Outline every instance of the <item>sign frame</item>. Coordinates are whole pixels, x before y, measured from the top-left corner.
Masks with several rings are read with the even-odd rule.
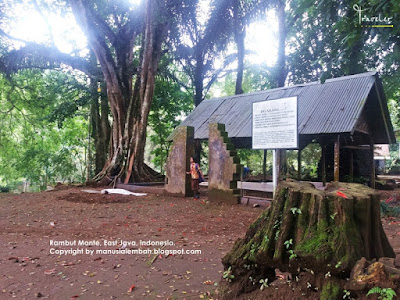
[[[252,149],[256,149],[258,150],[265,149],[269,150],[278,149],[298,149],[299,145],[298,120],[298,99],[297,95],[292,97],[287,97],[268,100],[257,101],[252,103],[252,128],[251,126],[252,133]],[[293,133],[292,136],[296,142],[290,144],[289,147],[287,144],[283,145],[278,144],[280,143],[273,143],[278,145],[271,146],[266,143],[262,145],[256,145],[255,147],[254,140],[255,110],[255,105],[264,103],[269,105],[267,107],[271,105],[277,107],[275,106],[285,107],[286,109],[285,103],[290,103],[290,101],[295,101],[289,105],[295,106],[295,122],[291,125]],[[290,110],[284,109],[280,109],[278,113],[289,113],[294,111],[292,106]],[[264,132],[271,130],[267,126]],[[293,120],[291,117],[289,120]],[[273,142],[269,142],[270,144]]]

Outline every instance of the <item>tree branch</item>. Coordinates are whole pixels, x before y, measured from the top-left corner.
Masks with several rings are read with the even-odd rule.
[[[32,42],[25,42],[26,46],[17,50],[13,50],[0,57],[0,68],[4,73],[9,74],[13,73],[21,69],[30,68],[43,68],[47,69],[61,66],[62,63],[70,66],[75,69],[79,70],[90,76],[99,76],[99,70],[91,65],[88,61],[83,58],[69,55],[64,53],[53,47],[48,47]]]

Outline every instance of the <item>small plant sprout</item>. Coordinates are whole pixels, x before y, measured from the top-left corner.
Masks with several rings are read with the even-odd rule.
[[[378,299],[387,300],[391,300],[395,297],[397,296],[395,291],[391,288],[384,288],[378,287],[374,287],[368,291],[367,296],[371,295],[372,294],[379,294]]]
[[[277,220],[276,220],[273,227],[275,229],[279,227],[281,222]]]
[[[255,278],[254,280],[252,276],[249,276],[249,280],[251,281],[254,286],[256,282]]]
[[[261,284],[260,289],[262,292],[264,289],[264,288],[268,287],[268,279],[267,277],[264,281],[264,279],[260,279],[259,283]]]
[[[325,274],[325,278],[330,278],[331,276],[330,272],[328,272]]]
[[[345,289],[343,290],[344,296],[343,294],[343,299],[351,299],[351,292]]]
[[[341,266],[342,262],[340,260],[335,266],[335,268],[339,268]]]
[[[266,235],[265,234],[264,239],[267,244],[269,242],[269,238],[268,235]]]
[[[250,251],[250,256],[254,256],[255,252],[256,254],[257,247],[254,243],[253,245],[252,243]]]
[[[312,286],[311,283],[307,282],[307,289],[311,289]]]
[[[335,214],[330,215],[330,217],[333,221],[334,220],[336,215],[337,215],[337,212],[333,213]]]
[[[290,209],[293,215],[299,214],[300,215],[302,213],[300,208],[294,207]]]
[[[289,255],[290,253],[289,260],[291,260],[297,257],[297,253],[296,255],[293,250],[288,250]]]
[[[287,250],[288,249],[289,249],[292,244],[293,246],[293,239],[289,239],[291,240],[286,240],[284,243],[284,244]]]
[[[226,281],[231,282],[232,280],[233,278],[234,280],[234,276],[232,273],[231,265],[225,272],[224,270],[223,277]]]

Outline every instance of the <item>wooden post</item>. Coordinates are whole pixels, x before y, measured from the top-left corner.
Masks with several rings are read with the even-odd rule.
[[[287,165],[287,160],[286,149],[276,149],[277,169],[277,171],[278,181],[282,180],[283,176],[287,175],[286,174],[285,169],[286,171]]]
[[[297,180],[299,180],[300,182],[301,178],[301,151],[302,150],[298,149],[297,157],[298,163],[298,169]]]
[[[265,149],[264,148],[263,164],[263,182],[266,182],[266,166],[267,150]]]
[[[349,149],[350,153],[350,166],[349,170],[350,174],[349,173],[350,177],[350,180],[353,181],[354,177],[354,151],[353,149]]]
[[[276,157],[275,157],[277,178],[277,181],[280,181],[281,179],[281,171],[282,173],[281,166],[281,149],[276,149],[275,152]]]
[[[386,173],[386,157],[384,157],[384,161],[383,172],[384,176]]]
[[[371,188],[375,189],[375,172],[374,155],[374,144],[372,139],[371,137],[370,144],[370,153],[371,171],[370,180]]]
[[[277,159],[278,154],[278,150],[274,150],[276,149],[272,150],[273,158],[273,172],[272,176],[273,184],[273,194],[275,197],[275,192],[277,185],[277,184],[279,180],[279,171]]]
[[[323,143],[321,156],[322,172],[322,180],[323,186],[326,186],[326,145],[324,144]]]
[[[340,135],[337,135],[337,137],[334,144],[334,180],[335,182],[339,182],[339,171],[340,165],[339,161],[340,155]]]

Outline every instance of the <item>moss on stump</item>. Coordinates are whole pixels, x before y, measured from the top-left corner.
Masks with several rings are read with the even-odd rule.
[[[312,270],[316,274],[329,274],[334,277],[347,278],[357,261],[363,256],[369,260],[382,257],[396,257],[383,230],[380,218],[380,205],[378,197],[373,190],[360,184],[340,183],[331,184],[325,191],[316,190],[310,183],[289,181],[279,183],[274,200],[270,208],[266,209],[254,223],[249,228],[244,238],[237,241],[232,249],[223,259],[224,269],[231,268],[234,277],[235,293],[249,292],[258,287],[249,278],[256,282],[262,279],[269,278],[269,282],[275,280],[275,268],[296,275],[304,269]]]

